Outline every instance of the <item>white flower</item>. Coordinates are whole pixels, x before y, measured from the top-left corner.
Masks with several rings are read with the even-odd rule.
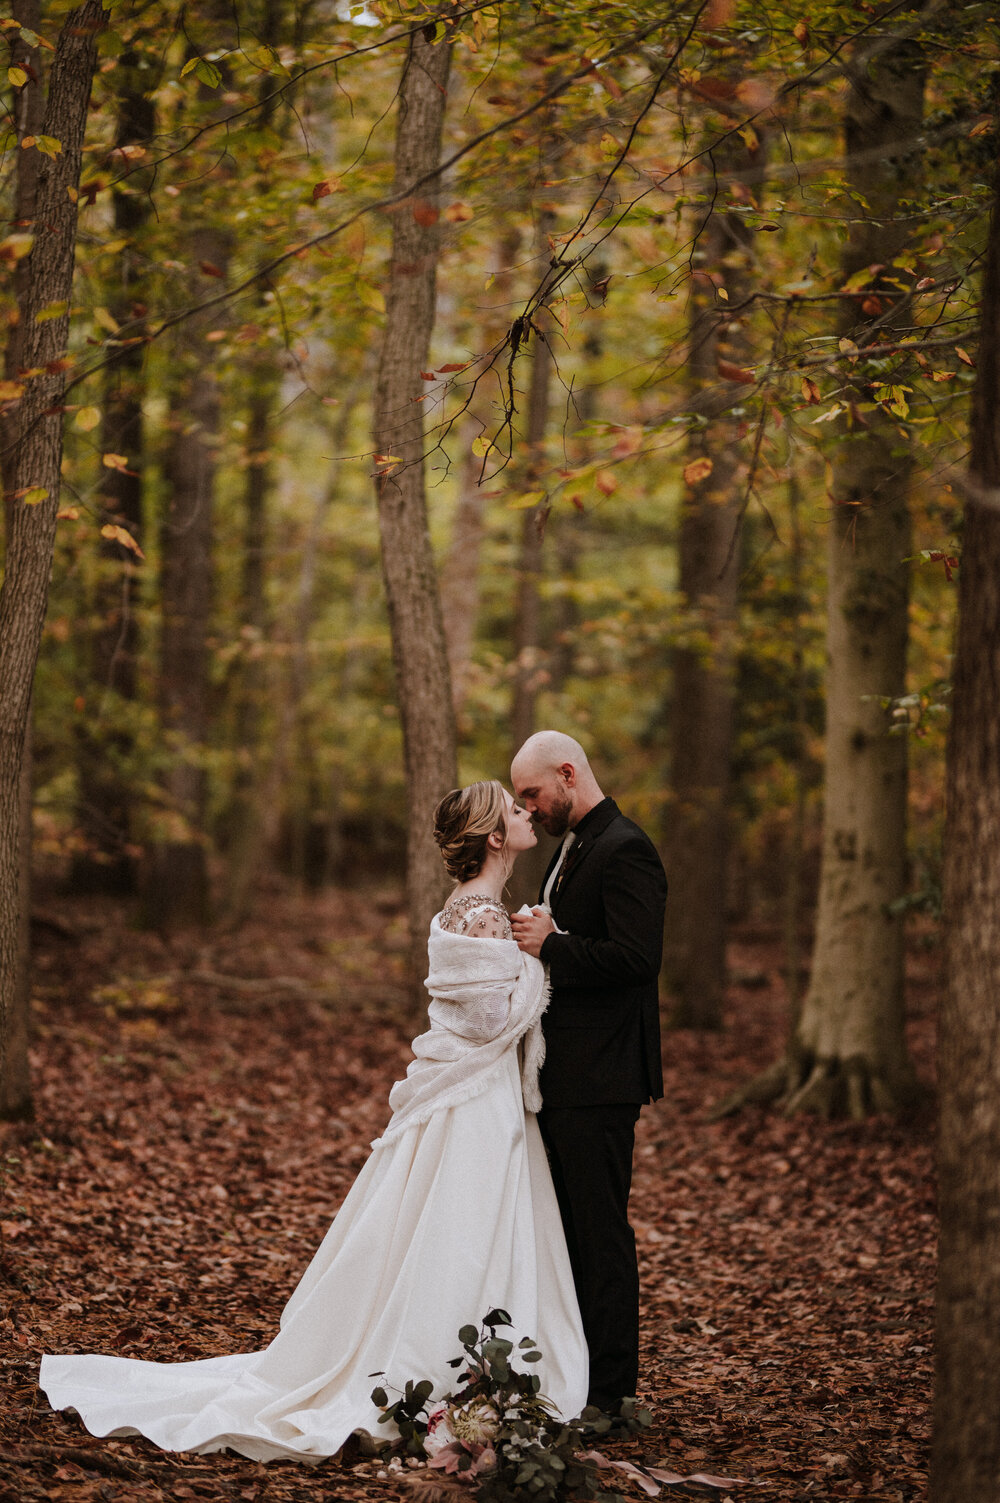
[[[473,1401],[463,1408],[454,1410],[451,1415],[451,1426],[454,1436],[460,1440],[472,1445],[483,1445],[495,1439],[499,1431],[500,1420],[496,1409],[486,1401]]]

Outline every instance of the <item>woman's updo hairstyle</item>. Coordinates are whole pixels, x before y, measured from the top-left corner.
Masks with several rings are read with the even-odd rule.
[[[487,843],[490,835],[499,831],[506,842],[507,819],[503,785],[498,780],[488,780],[450,791],[439,803],[434,813],[434,835],[449,875],[458,883],[470,881],[480,873],[488,853]]]

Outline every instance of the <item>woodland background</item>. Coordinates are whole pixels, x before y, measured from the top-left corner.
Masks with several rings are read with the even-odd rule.
[[[1000,870],[983,836],[1000,814],[996,741],[998,236],[988,232],[997,156],[998,37],[988,4],[452,4],[238,3],[58,6],[31,0],[0,19],[10,51],[2,170],[6,364],[0,388],[6,527],[0,622],[0,991],[4,1021],[7,1327],[25,1397],[36,1346],[139,1341],[150,1273],[113,1273],[101,1218],[116,1218],[122,1181],[101,1171],[72,1196],[101,1245],[96,1279],[130,1279],[129,1318],[86,1335],[47,1285],[41,1203],[66,1193],[68,1162],[180,1127],[117,1079],[191,1079],[184,1105],[232,1116],[222,1150],[241,1140],[242,1088],[199,1060],[201,1029],[239,1037],[247,1071],[277,1069],[291,1027],[346,1046],[339,1089],[366,1105],[335,1130],[359,1151],[414,1029],[426,923],[443,894],[429,811],[455,782],[499,774],[532,728],[564,727],[587,745],[603,785],[660,843],[671,882],[663,994],[674,1101],[650,1127],[639,1179],[650,1339],[671,1349],[707,1321],[710,1252],[700,1248],[672,1305],[660,1281],[691,1220],[672,1195],[679,1141],[733,1190],[723,1214],[742,1223],[758,1133],[771,1140],[800,1201],[769,1186],[759,1205],[793,1229],[768,1250],[768,1279],[788,1281],[809,1204],[834,1173],[828,1217],[855,1216],[906,1181],[899,1207],[844,1255],[868,1269],[926,1207],[932,1014],[943,998],[943,1152],[954,1240],[946,1255],[934,1495],[959,1498],[996,1470],[1000,1119],[990,1062],[1000,978]],[[796,1495],[918,1496],[927,1453],[882,1467],[866,1397],[831,1365],[805,1381],[862,1416],[864,1463],[799,1460],[774,1482],[777,1439],[750,1455],[715,1435],[712,1462]],[[887,1292],[927,1385],[929,1256]],[[286,1087],[310,1120],[265,1127],[330,1143],[318,1045]],[[333,1205],[285,1208],[305,1246],[343,1192],[344,1158],[329,1183]],[[800,1313],[831,1331],[842,1326],[809,1286]],[[532,895],[539,871],[521,863],[511,901]],[[836,1273],[829,1287],[865,1304],[856,1282]],[[945,758],[953,683],[962,695]],[[882,1350],[873,1386],[891,1386]]]

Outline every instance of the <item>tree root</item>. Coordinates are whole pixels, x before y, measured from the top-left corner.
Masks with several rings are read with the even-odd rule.
[[[863,1057],[817,1057],[794,1046],[785,1056],[727,1095],[711,1112],[710,1120],[719,1120],[752,1105],[775,1105],[787,1116],[809,1111],[826,1119],[845,1118],[854,1121],[863,1121],[873,1114],[896,1115],[912,1110],[926,1093],[908,1070],[893,1072],[876,1067]]]

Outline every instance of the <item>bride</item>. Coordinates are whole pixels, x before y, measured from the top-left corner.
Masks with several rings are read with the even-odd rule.
[[[141,1434],[170,1451],[208,1452],[228,1448],[255,1459],[320,1460],[336,1453],[354,1430],[386,1435],[370,1395],[374,1383],[401,1391],[408,1379],[433,1378],[437,1395],[453,1384],[458,1330],[496,1306],[511,1312],[516,1337],[533,1336],[542,1352],[541,1389],[565,1418],[578,1414],[587,1400],[588,1360],[560,1216],[534,1113],[539,1109],[538,1072],[544,1055],[540,1022],[548,994],[542,965],[515,944],[500,893],[517,856],[537,841],[528,816],[495,780],[450,792],[435,811],[435,838],[456,885],[446,906],[430,923],[429,1029],[413,1042],[414,1059],[389,1096],[392,1117],[284,1310],[277,1335],[264,1351],[171,1364],[99,1355],[48,1355],[42,1358],[40,1384],[54,1409],[73,1408],[95,1436]]]

